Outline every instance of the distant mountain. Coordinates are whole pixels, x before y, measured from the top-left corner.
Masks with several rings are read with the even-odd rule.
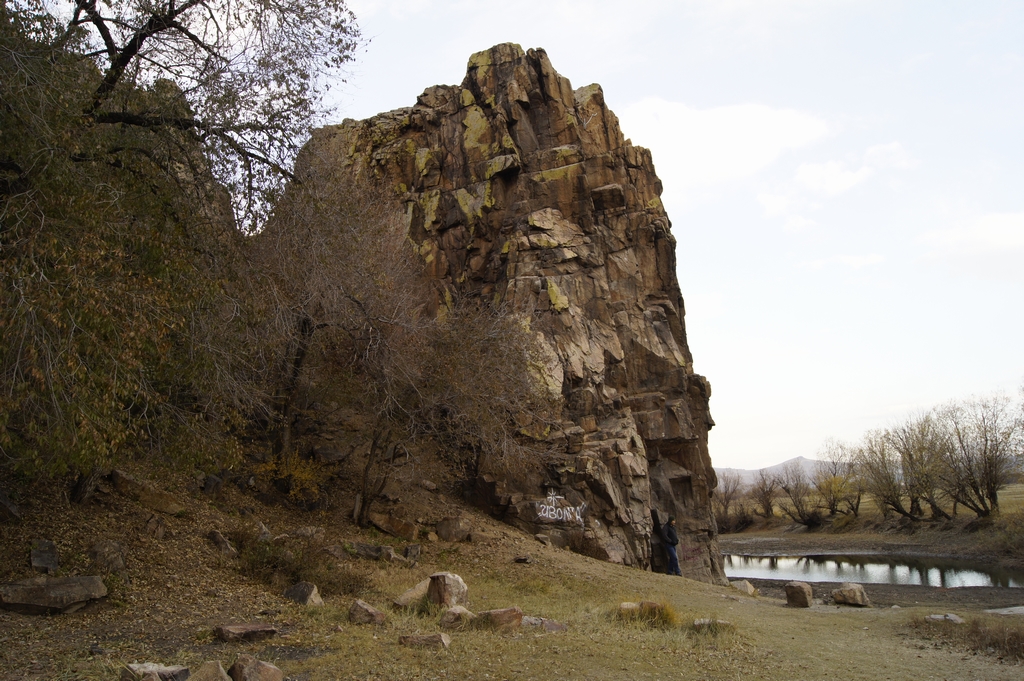
[[[720,476],[725,472],[737,473],[744,484],[749,484],[755,480],[760,470],[764,470],[770,474],[778,474],[785,466],[795,463],[801,466],[809,476],[814,473],[818,461],[806,458],[801,455],[778,464],[760,469],[749,469],[723,468],[715,467],[716,474]]]

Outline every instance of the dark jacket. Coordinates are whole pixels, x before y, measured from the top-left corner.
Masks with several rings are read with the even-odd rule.
[[[678,545],[678,536],[676,528],[669,523],[666,523],[663,527],[662,534],[664,541],[669,545],[674,546]]]

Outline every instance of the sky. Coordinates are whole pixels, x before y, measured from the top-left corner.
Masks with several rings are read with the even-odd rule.
[[[367,42],[333,96],[337,118],[364,118],[413,103],[426,86],[461,83],[470,54],[505,41],[546,49],[554,67],[576,87],[599,82],[628,139],[651,149],[677,244],[678,276],[686,307],[687,334],[695,369],[712,383],[710,452],[717,467],[760,468],[797,456],[813,458],[828,437],[856,443],[868,429],[886,427],[911,413],[953,400],[1000,391],[1019,397],[1024,373],[1024,2],[900,0],[536,1],[349,0]]]

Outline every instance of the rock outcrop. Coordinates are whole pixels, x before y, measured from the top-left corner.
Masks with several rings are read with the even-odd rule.
[[[676,276],[676,248],[650,152],[625,140],[598,84],[576,89],[553,69],[546,52],[505,43],[471,56],[463,85],[428,87],[414,106],[318,130],[300,157],[296,172],[307,172],[321,162],[348,168],[353,175],[390,182],[406,210],[409,237],[419,249],[428,274],[447,289],[473,293],[528,314],[547,351],[546,380],[564,399],[564,422],[550,437],[563,453],[558,462],[514,480],[482,471],[473,491],[476,501],[501,518],[529,532],[547,534],[553,543],[610,561],[643,567],[664,565],[656,522],[675,515],[680,538],[679,557],[684,576],[725,584],[710,496],[717,483],[707,449],[710,384],[694,371],[685,333],[683,302]]]

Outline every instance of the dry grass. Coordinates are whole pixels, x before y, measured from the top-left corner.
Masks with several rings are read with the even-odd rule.
[[[1024,623],[1018,618],[1010,616],[979,616],[969,618],[966,624],[956,624],[948,620],[936,621],[921,619],[915,621],[910,625],[924,638],[937,637],[965,649],[996,656],[1000,660],[1015,662],[1024,662]]]

